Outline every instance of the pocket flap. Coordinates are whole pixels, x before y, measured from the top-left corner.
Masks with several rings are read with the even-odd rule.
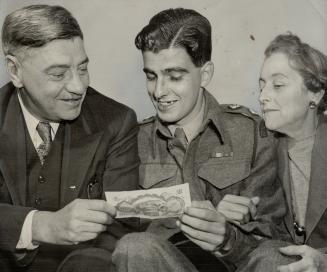
[[[141,164],[140,167],[140,186],[147,189],[163,181],[173,178],[175,178],[177,169],[177,165],[175,164],[161,164],[157,163],[159,164]]]
[[[234,184],[246,178],[250,175],[250,170],[251,164],[250,160],[237,160],[239,161],[231,160],[225,160],[219,159],[212,158],[214,159],[209,159],[206,163],[201,166],[198,172],[199,177],[206,180],[216,187],[222,189]]]

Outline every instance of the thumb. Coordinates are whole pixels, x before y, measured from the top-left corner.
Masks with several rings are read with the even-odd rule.
[[[288,256],[301,255],[304,253],[301,246],[291,245],[292,246],[288,246],[279,248],[279,251],[283,254]]]
[[[192,201],[192,207],[212,210],[216,210],[213,205],[210,201],[206,200],[207,201]]]
[[[256,196],[251,198],[252,203],[256,206],[258,205],[260,201],[260,197]]]

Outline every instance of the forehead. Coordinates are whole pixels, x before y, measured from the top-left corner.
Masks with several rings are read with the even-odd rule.
[[[34,48],[28,49],[25,55],[23,62],[27,62],[44,67],[55,64],[62,65],[72,65],[77,64],[87,58],[87,56],[84,48],[84,44],[82,39],[78,37],[71,39],[66,39],[54,40],[39,48]]]
[[[264,64],[263,62],[262,73],[264,75],[273,75],[281,73],[282,74],[289,74],[298,73],[291,65],[290,60],[286,54],[282,53],[275,53],[265,59]]]
[[[152,51],[147,51],[143,52],[143,56],[144,66],[146,68],[154,71],[159,70],[164,70],[176,68],[183,68],[187,69],[196,68],[192,61],[190,57],[184,48],[176,47],[175,48],[163,49],[156,53],[150,52]]]

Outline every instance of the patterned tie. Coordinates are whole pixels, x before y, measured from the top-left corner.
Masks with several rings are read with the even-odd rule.
[[[39,122],[36,129],[38,132],[40,136],[43,141],[43,143],[39,145],[36,149],[42,165],[44,164],[45,159],[49,152],[51,145],[52,138],[51,137],[51,127],[49,123],[47,122]]]

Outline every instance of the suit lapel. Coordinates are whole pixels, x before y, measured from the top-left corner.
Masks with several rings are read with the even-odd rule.
[[[65,123],[65,134],[63,156],[61,182],[61,206],[63,206],[70,202],[74,199],[78,197],[83,187],[83,183],[87,177],[89,168],[93,159],[103,133],[102,131],[98,132],[93,132],[92,126],[95,122],[90,119],[91,117],[89,112],[84,113],[80,115],[76,121]]]
[[[327,145],[326,141],[327,129],[327,125],[326,120],[324,123],[325,118],[322,117],[319,124],[312,153],[310,185],[309,190],[308,203],[306,217],[307,239],[308,239],[327,207],[327,183],[326,179],[327,167]]]
[[[0,147],[1,153],[6,155],[0,157],[0,165],[1,173],[3,174],[14,205],[25,205],[26,197],[26,162],[25,123],[18,100],[17,92],[13,89],[7,105],[1,105],[7,110],[4,114],[4,119],[0,134]]]
[[[278,176],[282,182],[284,191],[287,202],[288,208],[290,215],[285,217],[286,225],[293,238],[294,240],[295,238],[293,226],[293,218],[294,218],[292,206],[292,201],[291,194],[292,196],[291,188],[291,184],[289,167],[288,152],[287,142],[285,137],[281,137],[279,141],[278,152]]]

